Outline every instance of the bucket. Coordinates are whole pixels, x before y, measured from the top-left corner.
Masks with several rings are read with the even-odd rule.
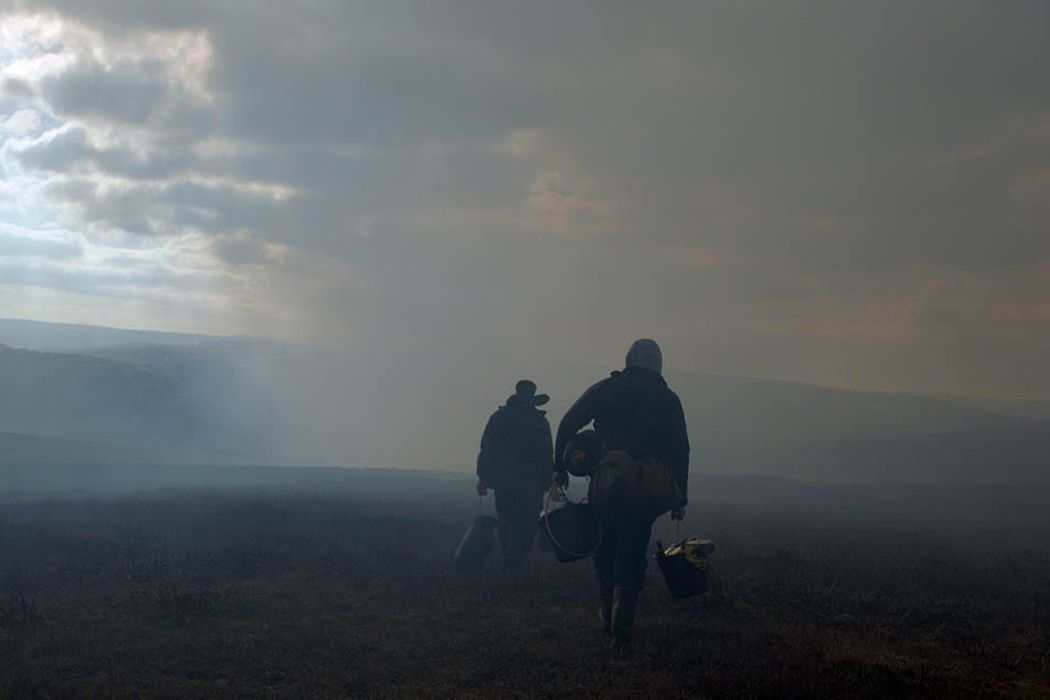
[[[596,552],[601,542],[601,526],[591,504],[568,501],[563,492],[559,492],[557,501],[553,489],[548,494],[545,510],[540,515],[541,532],[546,536],[558,561],[562,563],[566,563],[590,557]]]
[[[708,555],[715,550],[715,544],[710,540],[695,538],[689,538],[680,541],[666,548],[658,541],[654,557],[670,592],[674,598],[688,598],[708,592],[710,580]]]
[[[549,553],[554,553],[554,546],[550,539],[545,527],[539,527],[537,535],[537,545],[541,551]],[[540,516],[542,519],[542,512]]]
[[[461,540],[455,551],[453,560],[456,570],[463,572],[479,571],[483,566],[486,558],[494,546],[497,518],[482,515],[476,518]]]

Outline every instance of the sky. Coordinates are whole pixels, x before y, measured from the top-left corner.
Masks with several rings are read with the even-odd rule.
[[[834,386],[1050,399],[1050,79],[1050,5],[1022,1],[826,2],[349,2],[342,0],[129,2],[110,0],[0,2],[0,316],[152,329],[252,335],[343,346],[368,354],[410,348],[452,359],[479,352],[614,366],[635,337],[651,336],[663,344],[667,366],[679,371],[785,378]]]

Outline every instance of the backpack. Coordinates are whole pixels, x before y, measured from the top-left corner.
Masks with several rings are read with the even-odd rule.
[[[682,494],[669,467],[663,462],[655,458],[636,459],[623,450],[613,450],[604,454],[591,476],[591,500],[599,507],[611,506],[637,509],[646,514],[656,517],[678,506],[682,499]]]

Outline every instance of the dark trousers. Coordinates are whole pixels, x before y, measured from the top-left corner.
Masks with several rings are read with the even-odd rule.
[[[504,569],[512,569],[519,565],[528,553],[536,536],[538,529],[538,517],[542,506],[543,492],[532,490],[514,490],[500,489],[495,492],[495,505],[498,521],[497,531],[504,557]]]
[[[634,590],[641,590],[644,584],[648,555],[648,546],[654,518],[636,512],[629,508],[599,508],[597,512],[602,525],[602,539],[600,547],[593,558],[597,577],[601,586],[605,588],[617,587]]]

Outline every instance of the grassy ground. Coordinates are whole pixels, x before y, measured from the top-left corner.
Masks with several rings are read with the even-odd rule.
[[[33,501],[0,506],[0,697],[548,697],[942,697],[1050,697],[1050,546],[1032,524],[1003,517],[956,519],[931,502],[919,510],[896,507],[891,521],[870,507],[860,515],[848,508],[698,499],[682,533],[710,535],[721,545],[715,563],[724,583],[721,596],[672,601],[653,567],[643,596],[635,654],[624,660],[611,659],[597,627],[589,561],[560,566],[537,551],[518,575],[460,575],[449,567],[451,552],[477,507],[469,498],[363,498],[348,492],[209,490],[90,500]],[[654,539],[672,534],[665,519],[654,528]]]

